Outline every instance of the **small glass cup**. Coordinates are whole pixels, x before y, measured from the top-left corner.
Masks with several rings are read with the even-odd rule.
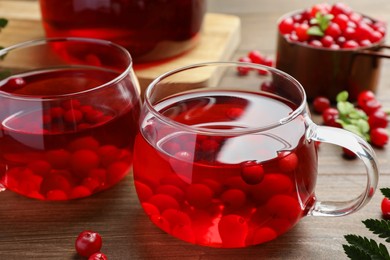
[[[82,38],[54,38],[34,40],[22,43],[0,50],[0,76],[0,120],[1,124],[0,145],[0,183],[6,188],[27,197],[44,200],[65,200],[85,197],[112,186],[121,180],[129,171],[132,164],[132,151],[140,110],[140,93],[138,83],[133,71],[131,55],[123,48],[108,41]]]
[[[227,62],[190,65],[165,73],[152,82],[146,90],[144,106],[141,112],[140,132],[136,135],[133,173],[136,190],[143,209],[154,224],[171,235],[188,242],[200,245],[226,248],[251,246],[275,239],[289,230],[304,216],[343,216],[354,212],[364,206],[372,197],[378,181],[378,171],[374,152],[368,143],[358,136],[343,129],[316,125],[311,119],[306,104],[306,94],[300,83],[286,73],[273,68],[252,64]],[[318,162],[315,141],[339,145],[352,151],[363,161],[367,172],[367,184],[360,195],[349,201],[322,201],[315,197]],[[237,70],[263,71],[264,77],[256,73],[245,76],[237,76]],[[222,73],[220,82],[210,81],[208,76],[217,73]]]

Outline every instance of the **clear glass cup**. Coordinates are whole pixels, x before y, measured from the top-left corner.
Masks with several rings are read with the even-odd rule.
[[[206,0],[172,0],[168,1],[154,0],[109,0],[101,1],[79,0],[75,1],[69,0],[56,1],[48,0],[39,0],[43,24],[47,37],[86,37],[103,39],[112,41],[125,47],[131,54],[136,64],[155,62],[174,57],[190,50],[198,44],[206,8]]]
[[[141,113],[140,132],[136,135],[133,173],[136,190],[142,207],[152,222],[167,233],[185,241],[200,245],[226,248],[251,246],[275,239],[289,230],[304,216],[343,216],[354,212],[364,206],[372,197],[378,181],[378,171],[374,152],[368,143],[358,136],[343,129],[316,125],[311,119],[306,104],[306,94],[299,82],[285,73],[273,68],[252,64],[229,62],[190,65],[165,73],[152,82],[146,90],[144,105]],[[315,196],[318,162],[316,141],[334,144],[349,149],[363,161],[367,174],[367,184],[360,195],[349,201],[323,201]],[[256,72],[247,76],[237,76],[237,70],[262,71],[263,77]],[[220,73],[221,81],[209,80],[216,73]]]
[[[0,50],[0,76],[0,120],[1,124],[0,145],[0,183],[7,189],[28,197],[43,200],[63,200],[81,198],[111,187],[121,180],[129,171],[132,164],[132,150],[137,127],[140,109],[140,96],[139,85],[132,68],[132,60],[128,51],[117,45],[107,41],[83,38],[53,38],[35,40],[22,43]]]

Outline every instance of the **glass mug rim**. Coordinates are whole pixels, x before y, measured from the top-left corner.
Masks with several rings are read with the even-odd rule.
[[[211,135],[216,135],[227,134],[231,136],[255,133],[261,132],[275,128],[290,122],[296,118],[304,112],[306,108],[306,94],[302,85],[292,76],[278,69],[263,65],[244,62],[235,62],[223,61],[221,62],[207,62],[194,64],[171,70],[162,74],[152,81],[145,90],[144,101],[145,106],[147,107],[149,112],[168,125],[188,131]],[[189,70],[207,67],[223,67],[230,68],[239,67],[242,66],[249,67],[254,70],[265,70],[282,77],[292,85],[298,89],[300,96],[300,104],[287,116],[282,118],[277,121],[264,126],[256,127],[247,127],[243,129],[208,129],[184,124],[176,121],[160,113],[155,107],[151,99],[153,95],[153,92],[160,82],[176,74]],[[234,89],[234,91],[241,91],[238,89]]]
[[[126,66],[125,70],[118,75],[116,77],[109,81],[89,89],[65,94],[55,95],[33,96],[20,94],[10,93],[0,90],[0,96],[5,98],[18,100],[35,101],[40,101],[44,100],[47,101],[60,99],[64,99],[74,98],[80,95],[88,94],[97,90],[106,88],[120,81],[124,78],[130,73],[133,68],[133,61],[130,53],[123,47],[117,44],[110,41],[99,39],[83,37],[55,37],[51,38],[43,38],[26,41],[9,46],[4,48],[0,50],[0,58],[6,55],[12,51],[43,45],[50,43],[63,42],[73,42],[90,43],[108,47],[113,47],[123,53],[123,55],[126,59]],[[1,80],[9,78],[8,76]]]

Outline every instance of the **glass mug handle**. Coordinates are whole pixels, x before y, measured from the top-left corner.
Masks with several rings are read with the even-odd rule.
[[[344,129],[317,125],[308,119],[309,125],[307,136],[309,140],[322,142],[336,145],[344,147],[348,149],[352,152],[357,155],[358,158],[362,160],[365,166],[367,175],[367,184],[363,193],[354,199],[347,201],[317,201],[307,215],[316,216],[341,216],[351,214],[364,206],[372,197],[378,183],[378,171],[375,153],[371,146],[367,142],[357,135]]]

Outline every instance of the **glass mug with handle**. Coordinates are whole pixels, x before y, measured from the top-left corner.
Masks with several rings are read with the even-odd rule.
[[[251,246],[275,239],[289,230],[304,216],[342,216],[355,212],[366,204],[372,197],[378,181],[378,171],[374,152],[368,143],[358,136],[342,129],[316,125],[311,119],[306,104],[306,95],[300,83],[290,76],[277,69],[251,64],[228,62],[191,65],[168,72],[155,79],[146,90],[144,106],[141,112],[140,131],[136,137],[134,155],[134,182],[141,205],[151,221],[164,231],[182,240],[199,245],[228,248]],[[350,201],[322,201],[316,198],[315,191],[318,163],[315,141],[339,145],[352,151],[362,160],[366,168],[368,182],[361,195]],[[265,76],[253,75],[237,77],[237,69],[262,71]],[[220,81],[212,80],[215,73],[221,73]]]
[[[0,76],[0,120],[1,124],[0,145],[0,184],[5,188],[28,197],[43,200],[64,200],[82,198],[111,187],[121,180],[130,170],[132,163],[132,151],[140,110],[140,94],[138,82],[133,71],[131,55],[124,48],[107,41],[83,38],[53,38],[35,40],[14,45],[0,51]]]

